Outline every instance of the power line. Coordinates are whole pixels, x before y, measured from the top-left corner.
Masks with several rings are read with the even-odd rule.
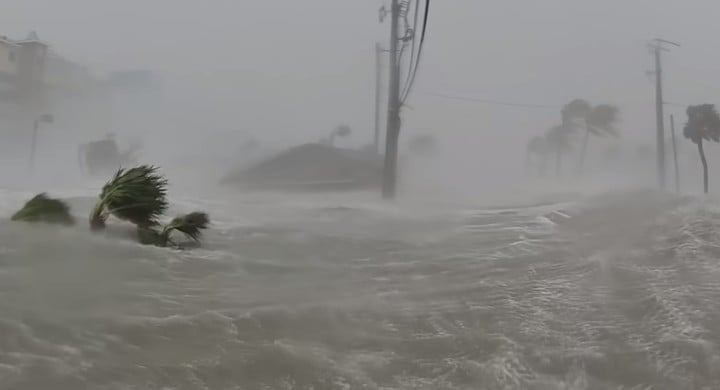
[[[420,42],[418,46],[417,52],[417,56],[414,67],[412,68],[410,80],[402,96],[401,103],[404,103],[407,99],[411,91],[414,84],[421,57],[423,47],[427,30],[429,15],[430,4],[430,0],[426,0],[423,20],[423,24]],[[416,7],[419,7],[419,0],[416,3]]]
[[[419,15],[419,0],[415,0],[414,20],[413,25],[411,30],[406,24],[406,39],[408,36],[412,36],[412,47],[409,65],[409,68],[405,82],[405,85],[402,89],[401,98],[401,102],[404,102],[404,97],[407,90],[410,85],[411,80],[413,72],[412,71],[414,64],[416,60],[416,49],[417,45],[415,44],[416,40],[415,38],[417,30],[418,21]],[[405,20],[407,22],[407,16]]]
[[[560,105],[550,105],[530,103],[509,102],[505,101],[501,101],[492,99],[480,98],[457,96],[450,95],[437,93],[429,93],[428,95],[444,98],[446,99],[463,101],[476,102],[495,105],[510,106],[514,107],[537,108],[548,108],[557,109],[563,107]]]
[[[687,104],[683,104],[681,103],[671,102],[666,101],[662,104],[670,106],[674,106],[686,108],[690,106]]]

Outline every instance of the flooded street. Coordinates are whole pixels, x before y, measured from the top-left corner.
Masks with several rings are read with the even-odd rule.
[[[83,224],[71,229],[4,223],[0,226],[0,385],[4,389],[641,389],[717,388],[720,384],[719,340],[720,278],[718,229],[720,210],[714,202],[637,192],[498,209],[439,207],[412,208],[348,201],[341,205],[319,201],[218,201],[178,200],[174,206],[180,211],[202,206],[216,220],[201,249],[185,251],[140,246],[130,239],[133,230],[120,224],[107,235],[91,235]],[[75,198],[71,202],[80,209],[91,199]]]

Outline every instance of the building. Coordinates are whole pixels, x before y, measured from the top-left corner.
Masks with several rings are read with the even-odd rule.
[[[32,147],[34,123],[36,119],[45,114],[51,114],[57,119],[51,124],[42,124],[37,141],[37,155],[55,155],[57,150],[73,150],[76,145],[98,134],[107,133],[109,126],[109,99],[103,99],[103,83],[94,78],[88,68],[65,58],[53,50],[51,45],[32,32],[23,39],[14,39],[0,35],[0,157],[6,165],[12,161],[25,161]],[[56,161],[65,159],[77,166],[77,154],[57,155]]]
[[[52,51],[49,44],[39,39],[36,33],[32,32],[25,39],[15,40],[0,35],[0,103],[5,104],[13,104],[12,111],[22,112],[32,114],[46,111],[54,95],[76,92],[88,89],[93,80],[87,68],[66,59]]]
[[[0,36],[0,100],[12,100],[16,98],[16,86],[15,79],[17,68],[17,61],[16,56],[20,48],[19,44],[12,41],[3,36]]]

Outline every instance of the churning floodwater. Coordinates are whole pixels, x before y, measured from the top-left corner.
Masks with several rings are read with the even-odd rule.
[[[439,204],[392,205],[346,198],[279,195],[275,197],[232,195],[210,199],[173,198],[173,212],[205,209],[215,220],[201,248],[183,251],[141,246],[132,241],[132,229],[117,222],[107,234],[91,234],[83,223],[73,229],[0,222],[0,388],[5,389],[632,389],[720,389],[720,203],[641,191],[590,197],[575,196],[493,208]],[[3,216],[8,216],[30,194],[10,190],[1,192]],[[78,195],[68,196],[82,223],[92,199]]]

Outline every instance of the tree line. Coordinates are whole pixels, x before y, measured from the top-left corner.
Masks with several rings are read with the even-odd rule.
[[[573,138],[577,133],[582,133],[583,139],[581,147],[579,160],[576,167],[578,173],[582,173],[590,140],[593,137],[618,137],[619,133],[616,127],[619,117],[619,109],[612,105],[606,104],[592,105],[584,99],[576,99],[563,106],[561,113],[561,123],[548,129],[544,134],[533,137],[527,142],[526,157],[526,165],[528,169],[535,168],[544,173],[549,158],[554,157],[556,176],[560,176],[564,157],[573,149]]]
[[[584,99],[576,99],[563,106],[561,113],[561,123],[548,129],[544,134],[532,137],[527,143],[526,152],[526,166],[528,170],[535,169],[541,173],[545,173],[547,163],[549,158],[554,157],[555,171],[556,176],[560,176],[564,157],[572,151],[575,145],[573,139],[580,131],[583,138],[576,167],[578,174],[582,174],[590,140],[595,138],[619,137],[619,133],[616,127],[619,117],[619,109],[615,106],[607,104],[602,104],[594,106]],[[683,129],[684,137],[696,145],[700,159],[703,176],[703,187],[704,193],[708,193],[709,189],[708,164],[704,148],[704,142],[720,142],[720,116],[714,104],[689,105],[686,110],[687,121]]]

